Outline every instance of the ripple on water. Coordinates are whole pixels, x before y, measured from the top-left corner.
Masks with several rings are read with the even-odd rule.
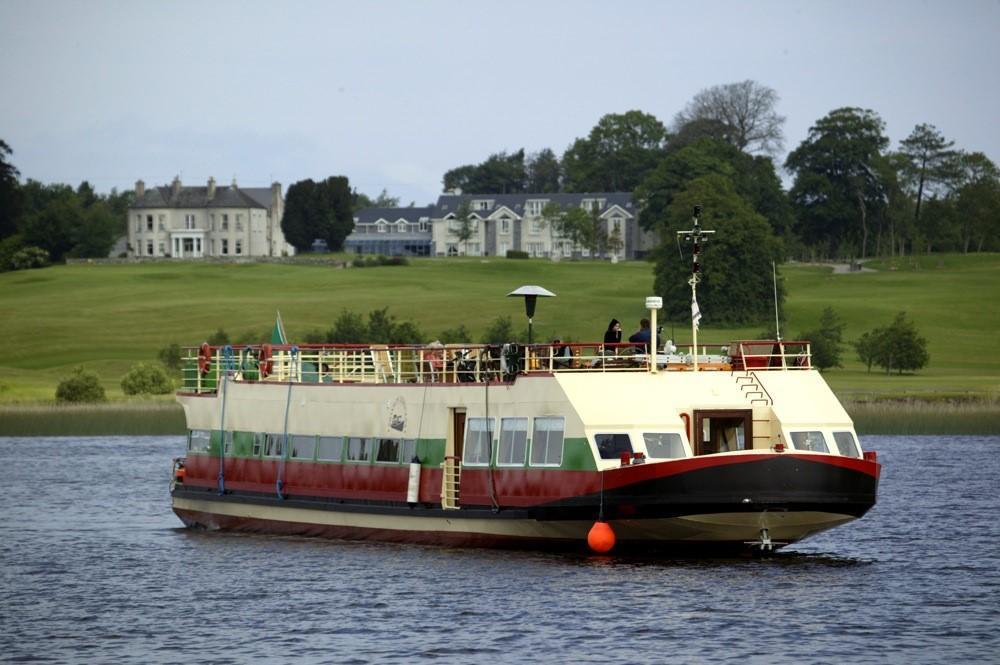
[[[931,438],[871,437],[865,441],[885,465],[879,503],[863,520],[822,534],[766,559],[696,559],[597,557],[525,552],[501,552],[199,532],[184,530],[169,509],[165,474],[171,458],[182,453],[183,441],[175,436],[142,438],[0,439],[0,459],[9,479],[0,498],[0,578],[4,657],[12,661],[189,663],[300,662],[370,663],[671,662],[917,662],[987,662],[1000,650],[996,628],[1000,618],[1000,529],[996,491],[1000,437],[952,437],[945,446]],[[114,483],[80,475],[80,469],[106,468]]]

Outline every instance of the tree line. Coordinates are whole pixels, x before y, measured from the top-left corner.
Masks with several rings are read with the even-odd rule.
[[[11,148],[0,139],[0,271],[38,267],[63,260],[67,257],[82,258],[107,257],[117,239],[125,233],[127,209],[134,197],[133,191],[120,192],[113,188],[109,194],[97,194],[89,182],[83,181],[75,188],[65,184],[43,184],[30,178],[21,185],[18,171],[10,161]]]

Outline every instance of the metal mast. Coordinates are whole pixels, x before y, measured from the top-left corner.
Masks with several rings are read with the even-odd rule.
[[[697,334],[701,315],[697,300],[697,285],[700,281],[700,274],[699,256],[702,243],[707,242],[709,235],[714,234],[714,230],[703,230],[700,225],[700,217],[703,208],[699,205],[695,205],[693,213],[693,226],[691,230],[677,232],[678,236],[693,244],[692,263],[692,274],[688,282],[691,286],[692,294],[692,347],[693,371],[698,371],[698,349]]]

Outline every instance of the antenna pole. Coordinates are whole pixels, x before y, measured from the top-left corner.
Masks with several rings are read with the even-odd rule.
[[[700,217],[703,208],[699,205],[695,205],[693,215],[693,226],[691,230],[677,232],[678,236],[683,236],[686,241],[691,242],[693,246],[692,259],[692,274],[688,281],[692,290],[692,347],[693,371],[698,372],[698,345],[697,336],[701,314],[697,302],[697,285],[700,281],[700,268],[699,259],[701,244],[708,241],[708,235],[714,234],[715,230],[707,231],[703,230],[700,225]]]
[[[772,260],[772,278],[774,293],[775,319],[777,341],[781,341],[778,307],[778,302],[776,284],[776,271],[775,262]]]

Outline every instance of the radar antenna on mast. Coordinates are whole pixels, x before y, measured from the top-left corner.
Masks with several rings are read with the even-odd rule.
[[[691,230],[677,232],[678,239],[682,238],[693,245],[692,260],[692,274],[688,282],[691,286],[692,292],[692,346],[693,372],[698,370],[698,354],[697,333],[699,326],[699,322],[702,316],[697,302],[697,285],[700,281],[700,270],[699,257],[702,244],[708,241],[710,235],[714,234],[715,230],[703,230],[700,225],[700,219],[702,211],[702,205],[695,205],[693,212],[693,226]]]

